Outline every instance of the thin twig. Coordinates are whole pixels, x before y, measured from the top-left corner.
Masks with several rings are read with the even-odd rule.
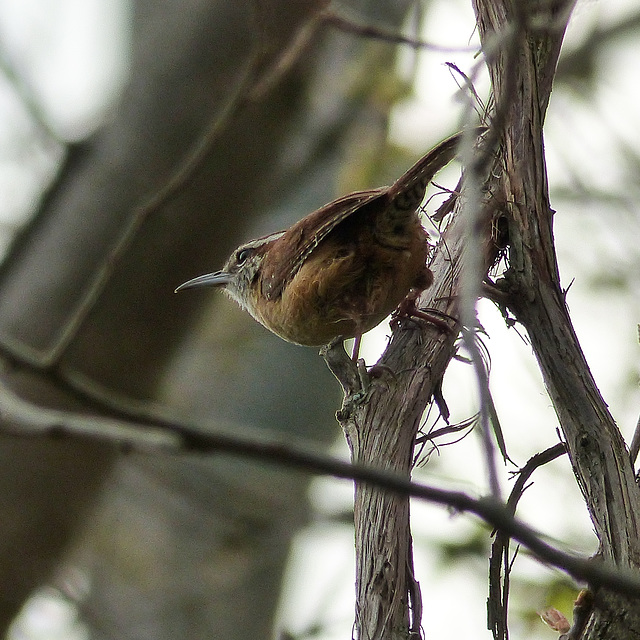
[[[487,472],[491,492],[496,498],[500,498],[500,487],[493,442],[490,429],[491,415],[489,407],[493,405],[489,389],[487,373],[483,363],[474,328],[478,325],[476,314],[476,302],[479,296],[480,282],[484,276],[483,259],[478,236],[476,231],[481,210],[482,195],[481,191],[483,182],[478,171],[470,171],[464,177],[465,198],[463,215],[465,222],[465,241],[460,289],[460,319],[464,328],[462,334],[465,345],[470,355],[476,376],[480,399],[480,429]],[[500,433],[499,424],[494,420],[494,432]],[[506,451],[502,444],[503,454],[506,458]],[[465,155],[472,156],[468,150]],[[466,167],[472,162],[465,162]]]
[[[119,262],[145,220],[153,213],[172,199],[186,183],[200,165],[215,142],[224,131],[232,118],[239,114],[247,103],[247,96],[255,81],[255,57],[245,67],[242,77],[222,112],[211,121],[206,131],[199,137],[186,159],[177,169],[165,185],[152,195],[134,211],[122,233],[111,249],[108,257],[103,261],[73,312],[65,324],[63,330],[44,358],[38,364],[42,367],[52,367],[59,359],[75,336],[78,330],[93,307],[109,280],[115,267]]]
[[[476,333],[473,329],[477,326],[476,303],[480,295],[481,283],[486,273],[483,267],[483,258],[477,231],[481,214],[482,190],[487,167],[491,166],[495,149],[501,137],[515,81],[519,47],[525,33],[525,24],[523,14],[518,12],[514,27],[505,30],[504,37],[494,42],[494,49],[505,52],[505,79],[488,134],[480,152],[474,154],[472,145],[462,145],[462,163],[470,169],[463,178],[466,199],[463,213],[466,224],[466,241],[463,257],[463,266],[460,291],[460,318],[465,329],[462,333],[465,345],[471,357],[476,375],[480,400],[480,430],[490,489],[494,496],[499,497],[500,491],[494,447],[489,428],[491,423],[504,459],[508,459],[500,425],[490,392],[487,372],[482,363]],[[461,94],[466,100],[466,110],[471,113],[478,96],[473,88],[473,79],[463,74],[467,91]]]
[[[512,564],[509,559],[509,553],[510,537],[502,531],[498,531],[492,545],[489,566],[488,625],[493,634],[494,640],[508,640],[507,611],[509,592],[510,572]],[[528,480],[536,469],[566,453],[566,445],[561,442],[533,456],[518,472],[518,477],[511,491],[506,505],[511,515],[515,515],[517,504],[527,485]]]
[[[547,449],[532,456],[522,468],[517,473],[517,479],[507,500],[507,504],[511,510],[514,515],[518,502],[522,496],[527,483],[534,471],[563,455],[567,453],[567,449],[565,443],[561,442]]]
[[[640,448],[640,417],[639,417],[635,428],[630,447],[630,455],[631,463],[635,466]]]
[[[446,426],[438,428],[432,428],[426,433],[416,438],[416,445],[422,444],[431,441],[431,442],[445,435],[456,433],[470,429],[472,429],[479,416],[477,414],[460,422],[452,425],[447,424]],[[456,443],[459,440],[455,440]]]
[[[367,24],[360,23],[352,19],[339,15],[333,11],[329,10],[324,13],[322,17],[325,23],[337,29],[345,32],[354,34],[361,37],[381,40],[393,44],[407,45],[415,49],[424,49],[446,53],[472,52],[477,50],[477,47],[469,46],[455,46],[441,45],[427,42],[399,34],[398,32]]]

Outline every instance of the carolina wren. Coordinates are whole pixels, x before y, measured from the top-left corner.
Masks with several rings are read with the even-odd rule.
[[[205,274],[181,284],[176,290],[205,286],[224,287],[225,292],[265,327],[287,341],[301,345],[324,345],[339,337],[343,339],[360,336],[377,325],[399,305],[411,290],[421,291],[432,285],[433,275],[426,265],[429,246],[418,212],[428,184],[437,172],[453,159],[462,134],[456,134],[434,147],[391,186],[357,192],[341,197],[308,215],[288,229],[243,244],[234,251],[221,271]]]

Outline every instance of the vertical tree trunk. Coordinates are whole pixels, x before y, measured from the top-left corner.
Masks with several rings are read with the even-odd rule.
[[[371,388],[364,398],[355,402],[348,395],[339,416],[355,462],[390,471],[409,478],[414,464],[414,444],[425,410],[455,351],[456,330],[445,332],[427,323],[423,324],[409,320],[394,332],[391,342],[378,364],[381,377],[373,379]],[[357,484],[355,499],[356,545],[356,637],[360,640],[402,640],[419,637],[423,623],[421,617],[421,589],[414,575],[408,497],[364,484]],[[459,299],[466,234],[465,215],[456,215],[447,227],[431,265],[435,278],[434,284],[423,296],[420,304],[455,318],[459,313]],[[485,270],[492,262],[497,249],[491,240],[491,217],[482,216],[477,227],[484,244],[480,253]],[[343,384],[349,386],[348,377],[342,376]],[[333,366],[339,377],[342,369]]]

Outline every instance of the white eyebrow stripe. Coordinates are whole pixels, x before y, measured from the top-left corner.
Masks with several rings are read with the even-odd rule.
[[[279,231],[263,237],[253,240],[247,242],[241,245],[241,248],[252,248],[256,249],[271,241],[275,240],[284,235],[285,231]]]

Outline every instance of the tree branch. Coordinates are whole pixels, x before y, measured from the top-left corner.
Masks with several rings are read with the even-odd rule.
[[[507,25],[517,23],[525,30],[516,73],[515,91],[506,96],[508,103],[504,126],[504,144],[501,151],[503,171],[496,181],[496,192],[501,193],[509,220],[509,268],[498,285],[507,298],[507,306],[527,330],[564,435],[570,459],[601,545],[601,554],[606,561],[629,570],[640,565],[640,492],[636,484],[632,465],[622,437],[593,379],[570,320],[560,284],[553,235],[553,211],[549,205],[542,127],[549,99],[564,30],[574,2],[565,0],[543,4],[497,0],[475,0],[482,45],[491,46],[497,33],[502,33]],[[604,593],[596,601],[593,618],[585,627],[584,638],[610,638],[635,637],[640,628],[637,603]],[[499,96],[506,81],[504,53],[487,57],[494,93]]]
[[[405,476],[391,471],[343,461],[295,444],[281,436],[267,436],[231,425],[221,428],[221,424],[199,426],[184,424],[164,418],[151,416],[141,423],[132,415],[131,419],[83,414],[38,406],[20,397],[5,386],[0,386],[1,427],[3,435],[18,438],[70,438],[90,439],[113,444],[124,451],[150,455],[164,452],[172,455],[220,453],[272,463],[309,473],[324,474],[361,483],[398,496],[411,496],[475,515],[497,530],[518,541],[542,561],[565,571],[576,580],[640,596],[640,578],[635,574],[617,569],[597,560],[582,558],[553,547],[544,541],[542,535],[514,517],[510,507],[491,498],[474,498],[462,492],[443,489],[413,482]]]
[[[528,332],[565,437],[570,457],[606,557],[626,566],[636,566],[640,560],[639,524],[640,494],[636,485],[633,470],[620,433],[595,384],[581,350],[567,311],[559,281],[552,227],[552,211],[549,205],[542,135],[542,126],[563,31],[557,27],[546,32],[529,30],[525,48],[521,52],[517,86],[522,88],[510,98],[511,108],[507,117],[503,161],[505,169],[500,184],[511,219],[509,269],[499,286],[509,295],[508,306]],[[511,4],[495,1],[477,4],[483,40],[504,28],[504,23],[514,19],[510,9]],[[490,61],[494,86],[501,86],[504,63],[499,56]],[[532,16],[524,15],[519,20],[527,20]]]
[[[507,614],[507,607],[509,591],[509,580],[511,561],[509,554],[510,538],[504,531],[497,531],[491,549],[489,570],[488,626],[492,633],[495,640],[508,639]],[[518,471],[518,476],[510,493],[506,506],[511,515],[515,515],[517,504],[525,489],[529,479],[536,469],[566,453],[566,447],[563,443],[559,443],[535,455]]]

